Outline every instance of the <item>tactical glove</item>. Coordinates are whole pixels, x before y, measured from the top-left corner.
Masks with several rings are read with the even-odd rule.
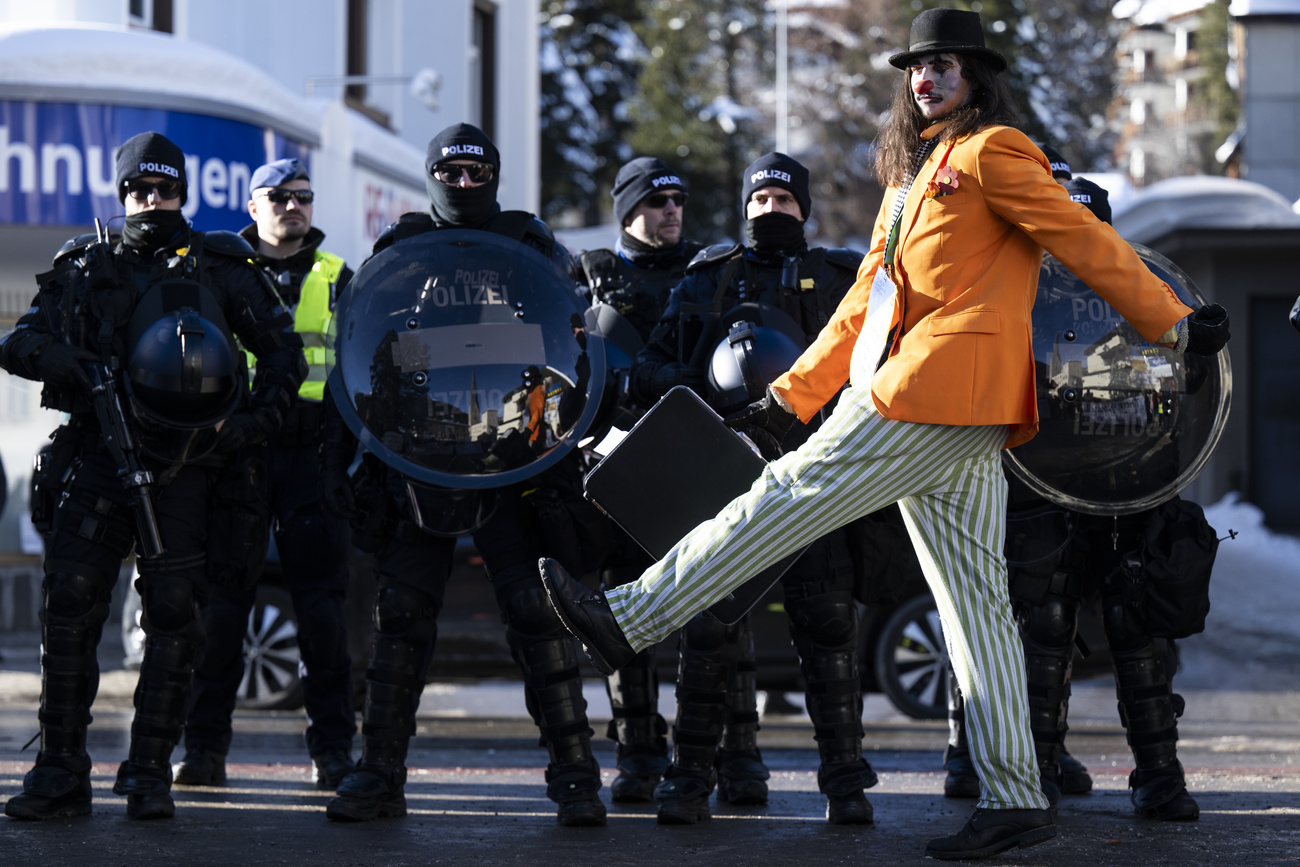
[[[97,362],[98,358],[95,354],[87,350],[59,342],[52,342],[41,348],[32,363],[35,370],[42,381],[58,387],[90,389],[91,385],[90,375],[85,368],[85,364]]]
[[[1209,357],[1219,352],[1229,340],[1229,319],[1225,309],[1217,304],[1203,305],[1187,317],[1188,338],[1186,352]]]
[[[752,439],[766,459],[775,460],[782,455],[781,444],[798,417],[784,407],[777,399],[769,386],[764,397],[750,404],[745,408],[727,417],[724,421],[729,427],[742,431]]]
[[[221,425],[215,451],[221,454],[230,454],[245,446],[260,443],[278,430],[280,422],[279,414],[270,406],[255,406],[249,410],[232,414]]]

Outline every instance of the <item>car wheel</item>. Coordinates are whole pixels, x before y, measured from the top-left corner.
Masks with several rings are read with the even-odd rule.
[[[256,597],[244,638],[244,672],[236,694],[237,706],[246,709],[296,709],[303,705],[302,687],[299,677],[299,660],[298,629],[289,594],[283,588],[263,583],[258,585]]]
[[[880,631],[876,646],[874,665],[878,685],[899,711],[915,719],[943,719],[947,714],[949,666],[947,649],[943,638],[938,611],[930,595],[926,593],[902,603],[889,617]]]

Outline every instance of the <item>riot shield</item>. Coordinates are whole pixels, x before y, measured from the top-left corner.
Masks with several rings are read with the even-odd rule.
[[[1107,303],[1053,257],[1044,256],[1033,313],[1033,345],[1040,430],[1034,440],[1002,453],[1007,468],[1034,492],[1063,507],[1088,514],[1121,515],[1147,510],[1175,496],[1197,476],[1211,455],[1226,422],[1231,396],[1231,370],[1227,349],[1210,358],[1182,353],[1148,343]],[[1188,276],[1164,256],[1139,244],[1131,245],[1152,272],[1167,283],[1184,303],[1195,308],[1206,302]]]
[[[365,448],[410,480],[440,487],[478,489],[499,487],[529,478],[558,461],[576,445],[598,410],[606,372],[603,340],[571,279],[537,251],[505,236],[474,230],[443,230],[401,240],[364,262],[339,300],[332,328],[335,351],[329,377],[331,392],[346,423]]]

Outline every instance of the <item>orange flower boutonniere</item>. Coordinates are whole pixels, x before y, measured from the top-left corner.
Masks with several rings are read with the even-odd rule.
[[[925,198],[933,198],[952,194],[960,187],[959,171],[949,166],[945,165],[939,168],[933,178],[929,183],[925,192]]]

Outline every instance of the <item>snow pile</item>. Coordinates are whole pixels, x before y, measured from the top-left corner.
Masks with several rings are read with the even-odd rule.
[[[1233,492],[1205,510],[1206,517],[1221,539],[1210,589],[1211,607],[1204,633],[1179,642],[1185,654],[1177,685],[1188,688],[1232,685],[1236,688],[1300,688],[1300,538],[1276,533],[1264,526],[1262,512]],[[1230,529],[1237,533],[1235,540],[1226,538]]]

